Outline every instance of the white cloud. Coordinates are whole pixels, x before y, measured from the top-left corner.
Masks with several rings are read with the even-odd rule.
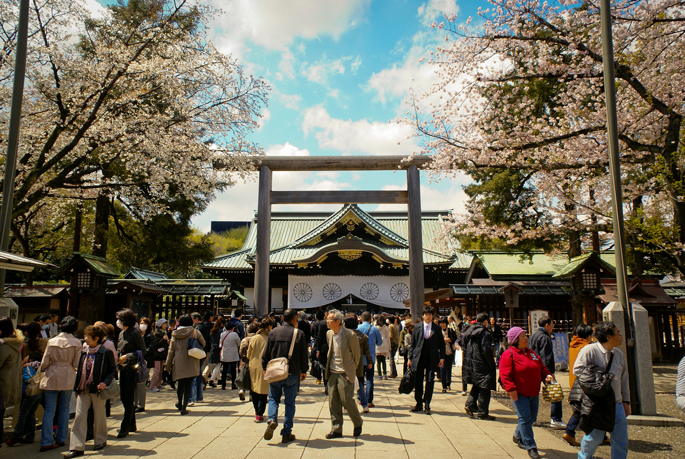
[[[298,94],[286,94],[278,93],[276,95],[281,103],[287,108],[295,110],[299,110],[299,105],[303,97]]]
[[[287,142],[283,145],[278,144],[269,146],[265,152],[265,156],[310,156],[310,152],[306,149],[300,149],[293,145]]]
[[[364,119],[356,121],[336,119],[331,117],[323,106],[319,105],[305,110],[302,128],[305,136],[313,132],[320,148],[340,151],[344,153],[364,153],[374,155],[408,155],[421,150],[412,139],[408,139],[414,132],[411,126],[394,122],[384,123],[376,121],[370,122]]]
[[[261,112],[262,117],[258,119],[258,125],[257,130],[261,130],[264,126],[270,119],[271,118],[271,114],[270,110],[267,109],[269,108],[264,107]]]
[[[356,74],[357,70],[358,70],[362,63],[362,60],[360,56],[356,56],[356,57],[352,63],[351,62],[350,69],[352,74]]]
[[[351,60],[351,57],[345,57],[334,60],[327,60],[324,54],[324,57],[316,63],[310,64],[306,62],[303,65],[301,74],[306,77],[309,81],[317,83],[325,86],[328,85],[328,78],[332,75],[343,75],[345,72],[345,61]]]
[[[444,15],[450,16],[451,15],[455,15],[459,13],[459,7],[455,0],[429,0],[428,2],[421,5],[417,10],[417,14],[424,23],[429,23],[437,20]]]
[[[295,59],[294,55],[288,49],[281,54],[281,60],[279,64],[279,71],[286,76],[291,79],[295,77],[294,65]]]
[[[329,96],[334,98],[337,99],[339,98],[339,93],[341,92],[337,89],[333,89],[335,90],[331,90],[328,94]]]
[[[405,99],[409,93],[410,89],[420,96],[439,80],[434,72],[435,67],[419,61],[425,56],[430,48],[426,43],[416,43],[405,56],[403,61],[372,75],[368,83],[368,89],[375,91],[379,100],[384,104],[390,99]]]
[[[268,49],[283,50],[297,37],[312,39],[324,36],[329,36],[336,40],[344,33],[358,23],[371,0],[319,0],[315,1],[307,0],[208,0],[211,5],[221,9],[225,14],[213,20],[212,27],[222,31],[226,38],[222,43],[223,51],[242,55],[246,49],[242,45],[246,39]]]

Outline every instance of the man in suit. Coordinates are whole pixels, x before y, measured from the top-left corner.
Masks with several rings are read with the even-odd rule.
[[[416,372],[415,389],[415,395],[416,405],[409,411],[417,412],[423,409],[427,414],[431,414],[430,403],[433,395],[435,372],[444,365],[445,344],[441,328],[433,322],[433,307],[425,307],[422,314],[423,322],[415,324],[412,336],[412,344],[406,355],[410,356],[408,363],[412,370]],[[426,379],[425,394],[423,384]]]
[[[329,402],[332,424],[332,430],[325,437],[329,439],[342,437],[343,411],[344,406],[354,426],[353,436],[357,437],[361,434],[363,422],[354,399],[354,383],[359,362],[361,358],[361,352],[358,339],[354,333],[343,326],[344,315],[339,310],[331,310],[328,314],[327,324],[329,329],[326,336],[328,347],[327,364],[325,374],[328,386]]]

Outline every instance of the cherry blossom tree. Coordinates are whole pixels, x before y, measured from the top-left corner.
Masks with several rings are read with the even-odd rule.
[[[446,33],[445,43],[426,58],[440,78],[428,93],[413,95],[409,102],[412,108],[404,121],[414,125],[426,152],[433,155],[433,175],[463,171],[476,177],[477,184],[504,174],[516,174],[518,188],[525,190],[526,200],[514,198],[519,218],[512,221],[493,217],[482,194],[471,197],[466,215],[457,215],[445,230],[469,238],[483,238],[514,247],[533,240],[551,242],[561,249],[568,249],[570,232],[581,236],[607,223],[611,232],[611,220],[599,2],[564,0],[552,3],[538,1],[489,0],[493,7],[479,11],[478,18],[459,25],[454,16],[433,27]],[[634,274],[641,275],[643,259],[685,273],[685,170],[682,125],[685,97],[685,3],[681,0],[622,1],[612,3],[621,162],[627,227]]]
[[[174,209],[167,204],[185,199],[201,203],[211,200],[215,192],[233,184],[236,178],[248,174],[250,156],[261,153],[258,145],[248,140],[267,101],[268,85],[262,78],[250,75],[234,59],[219,52],[206,36],[206,24],[218,11],[184,0],[120,0],[95,17],[79,0],[32,0],[29,33],[29,47],[12,226],[13,236],[27,256],[32,256],[30,240],[61,227],[72,218],[74,201],[96,200],[99,208],[121,204],[140,221]],[[0,0],[0,144],[5,145],[9,115],[18,0]],[[104,210],[105,226],[109,214]]]

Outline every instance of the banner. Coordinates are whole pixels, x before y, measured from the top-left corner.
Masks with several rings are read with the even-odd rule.
[[[314,308],[332,303],[352,295],[363,301],[387,308],[391,308],[408,310],[404,303],[409,297],[409,277],[379,276],[289,276],[288,285],[288,307],[296,309]]]

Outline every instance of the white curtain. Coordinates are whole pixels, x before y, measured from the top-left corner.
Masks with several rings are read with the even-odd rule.
[[[409,298],[409,277],[376,276],[289,276],[288,287],[288,306],[295,309],[314,308],[332,303],[351,294],[363,301],[387,308],[403,309],[408,310],[408,306],[404,306],[404,301]]]

